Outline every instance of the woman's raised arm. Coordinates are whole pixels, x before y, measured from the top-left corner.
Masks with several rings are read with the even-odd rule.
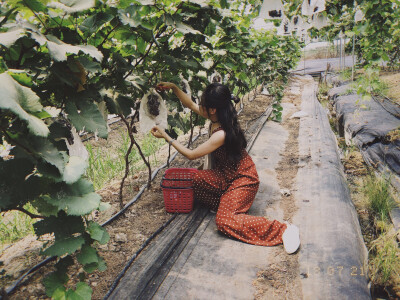
[[[206,116],[199,108],[199,105],[192,101],[193,100],[176,85],[174,83],[168,82],[161,82],[157,85],[157,89],[166,90],[172,89],[174,93],[178,98],[184,106],[190,109],[194,112],[206,118],[207,118],[207,114]]]

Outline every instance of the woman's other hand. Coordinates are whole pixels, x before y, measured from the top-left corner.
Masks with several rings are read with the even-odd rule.
[[[165,138],[166,134],[166,132],[160,127],[156,125],[152,128],[151,133],[154,137],[159,138]]]

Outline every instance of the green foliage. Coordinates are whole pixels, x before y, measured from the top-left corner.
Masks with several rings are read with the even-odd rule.
[[[29,88],[22,86],[7,73],[2,73],[0,76],[0,90],[2,91],[0,99],[0,109],[9,111],[17,116],[21,120],[25,121],[30,132],[35,135],[45,137],[50,133],[45,123],[33,114],[41,112],[43,108],[39,101],[39,97]]]
[[[33,226],[32,225],[35,221],[26,214],[18,211],[10,211],[0,215],[0,230],[2,234],[0,236],[0,246],[12,243],[24,237],[29,234],[34,234]],[[27,204],[24,208],[31,213],[36,213],[36,211],[31,204]]]
[[[105,269],[105,263],[95,250],[95,243],[106,243],[110,237],[98,224],[88,221],[87,215],[106,206],[94,191],[93,185],[81,177],[91,169],[90,160],[88,170],[84,158],[74,155],[73,148],[79,143],[73,139],[73,129],[96,133],[103,138],[107,137],[108,129],[104,117],[108,112],[126,116],[139,107],[139,99],[160,80],[178,82],[187,79],[193,101],[198,101],[198,95],[208,83],[208,78],[217,71],[234,93],[241,97],[263,81],[276,99],[275,116],[279,119],[281,99],[289,71],[299,58],[299,45],[293,38],[277,36],[269,32],[258,33],[249,29],[251,19],[258,13],[261,1],[246,1],[245,5],[240,1],[211,0],[207,6],[188,1],[118,1],[114,4],[91,0],[77,1],[62,0],[55,2],[44,0],[17,1],[10,0],[0,6],[0,138],[14,147],[8,159],[0,159],[0,210],[22,209],[28,202],[35,208],[41,220],[34,224],[36,235],[53,234],[55,239],[44,247],[43,254],[59,256],[55,272],[44,280],[48,296],[57,299],[89,299],[92,291],[85,283],[78,283],[75,290],[66,290],[65,285],[69,279],[64,275],[71,262],[69,258],[76,253],[86,272]],[[174,96],[165,93],[163,97],[167,100],[170,109],[178,112],[170,117],[170,123],[186,134],[195,124],[204,124],[204,119],[190,117]],[[145,141],[143,151],[146,157],[152,155],[160,144]],[[59,110],[56,117],[49,114],[55,108]]]
[[[371,175],[367,177],[364,183],[364,193],[367,199],[368,199],[368,203],[371,209],[376,215],[378,219],[384,221],[389,219],[389,214],[391,210],[395,207],[395,203],[391,195],[390,190],[390,182],[384,178],[373,176],[375,175]]]
[[[394,66],[399,64],[400,54],[399,48],[400,34],[400,5],[399,1],[386,0],[380,1],[376,0],[372,1],[362,0],[356,2],[335,0],[326,2],[326,9],[328,17],[332,20],[331,24],[318,32],[319,37],[328,36],[329,41],[336,37],[341,32],[345,33],[349,37],[355,36],[356,42],[355,49],[360,61],[367,66],[377,65],[386,60],[390,65]],[[353,21],[355,14],[359,9],[364,15],[364,19],[358,22]]]
[[[388,88],[386,84],[380,80],[379,73],[379,68],[366,68],[364,74],[360,75],[357,79],[356,84],[357,89],[357,93],[363,96],[363,98],[368,100],[371,99],[371,95],[381,94],[385,94]]]
[[[109,235],[105,229],[98,224],[94,222],[90,222],[88,227],[87,229],[92,239],[97,241],[101,244],[106,244],[109,240],[110,239]]]
[[[393,282],[397,282],[400,275],[399,271],[400,269],[400,248],[398,247],[397,236],[400,233],[394,229],[393,225],[381,221],[380,225],[382,233],[377,239],[371,242],[369,253],[369,271],[371,280],[375,285],[384,287],[389,285]]]
[[[345,70],[344,68],[340,74],[340,78],[344,81],[350,80],[352,75],[352,69],[350,68],[345,68]]]

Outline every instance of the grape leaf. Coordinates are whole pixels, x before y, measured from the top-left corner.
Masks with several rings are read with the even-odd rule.
[[[47,47],[52,58],[56,61],[67,61],[67,53],[74,54],[79,54],[80,51],[84,53],[89,55],[94,58],[98,61],[102,61],[103,55],[98,49],[91,45],[73,45],[65,43],[61,41],[56,37],[51,35],[46,36],[47,42]]]
[[[32,202],[31,203],[37,210],[40,215],[48,217],[51,216],[56,216],[59,210],[57,206],[52,205],[46,201],[41,198],[37,198]]]
[[[124,9],[118,10],[118,14],[121,21],[124,25],[128,25],[135,28],[141,25],[141,16],[139,10],[140,10],[140,6],[136,5],[132,5]]]
[[[24,203],[36,195],[35,188],[35,180],[31,177],[25,180],[28,175],[34,171],[34,164],[28,159],[22,158],[15,158],[15,159],[4,161],[0,161],[0,209],[8,209]],[[14,184],[18,181],[18,185]]]
[[[92,294],[92,290],[87,284],[83,282],[79,282],[78,284],[77,282],[77,286],[75,291],[71,290],[68,290],[67,293],[67,299],[70,300],[87,300],[91,299]]]
[[[81,250],[79,254],[77,254],[77,259],[80,263],[84,265],[94,263],[98,263],[99,261],[99,257],[97,253],[96,249],[95,249],[88,245],[84,245]]]
[[[79,27],[83,33],[87,36],[89,36],[97,31],[104,24],[112,20],[113,19],[113,15],[107,13],[101,12],[98,13],[93,15],[85,19]]]
[[[65,291],[64,285],[68,280],[69,279],[66,273],[62,272],[56,272],[58,271],[50,273],[48,276],[45,277],[43,281],[44,285],[46,288],[46,292],[47,296],[52,297],[56,291],[56,290],[60,289]]]
[[[87,57],[79,57],[75,59],[80,62],[83,67],[88,71],[93,72],[101,71],[101,66],[99,62],[89,60]]]
[[[65,212],[61,211],[57,216],[52,216],[44,219],[37,222],[33,225],[36,235],[39,236],[50,233],[54,233],[55,237],[60,239],[66,237],[70,236],[77,233],[81,233],[85,232],[85,227],[83,221],[81,217],[73,216],[67,216]]]
[[[51,256],[61,256],[65,254],[71,254],[78,250],[85,242],[84,238],[82,236],[78,236],[76,237],[69,237],[57,240],[57,238],[54,243],[54,244],[46,249],[42,252],[44,255]]]
[[[99,257],[99,262],[97,263],[92,263],[84,266],[84,270],[89,273],[91,273],[97,269],[102,272],[103,271],[107,269],[106,264],[103,258]]]
[[[40,2],[36,0],[25,0],[24,3],[31,9],[36,12],[43,12],[47,10],[46,6],[44,5]]]
[[[24,35],[25,31],[25,30],[18,28],[20,29],[12,29],[6,32],[4,32],[0,33],[0,44],[1,44],[7,48],[8,48],[14,44],[18,39]]]
[[[65,209],[69,215],[74,215],[76,216],[81,215],[85,215],[91,212],[99,206],[101,198],[99,195],[93,192],[93,193],[86,194],[81,196],[72,196],[63,198],[59,203],[59,209]]]
[[[24,86],[26,86],[30,88],[32,87],[32,81],[31,77],[30,77],[25,73],[17,72],[13,72],[9,70],[9,75],[11,75],[14,79],[15,80],[20,84]]]
[[[79,180],[80,178],[84,173],[87,167],[87,161],[83,158],[76,156],[70,156],[69,160],[65,167],[64,173],[64,177],[63,178],[66,183],[70,184],[75,182]]]
[[[35,155],[39,156],[42,160],[56,167],[60,175],[64,174],[66,160],[67,158],[65,151],[59,151],[55,145],[48,139],[44,138],[37,138],[35,139],[32,138],[28,139],[31,143],[32,151]]]
[[[47,4],[47,7],[60,9],[70,14],[89,9],[95,6],[95,1],[93,0],[78,0],[80,1],[72,0],[59,0],[59,2],[52,2]]]
[[[76,128],[78,130],[84,130],[90,132],[98,132],[98,135],[103,138],[107,138],[108,134],[107,124],[102,115],[96,104],[88,101],[80,101],[78,108],[73,102],[68,102],[66,106],[66,112],[68,113],[68,117]]]
[[[105,244],[109,241],[110,237],[107,231],[97,223],[91,221],[87,229],[92,239],[96,240],[101,244]]]
[[[100,212],[108,210],[111,206],[111,204],[107,202],[101,202],[98,209]]]
[[[67,294],[66,290],[64,286],[61,286],[54,290],[54,292],[48,297],[50,297],[54,300],[67,300]],[[46,294],[48,289],[46,286]]]
[[[101,197],[97,194],[94,191],[92,183],[84,179],[79,179],[78,181],[72,184],[61,183],[54,187],[54,191],[50,192],[51,193],[42,199],[46,200],[49,204],[57,206],[59,210],[65,210],[69,216],[74,216],[85,215],[98,208],[100,204]]]
[[[28,128],[32,134],[39,136],[46,137],[49,133],[49,129],[43,121],[28,113],[40,112],[43,108],[39,101],[39,97],[30,89],[21,85],[16,81],[7,73],[2,73],[0,76],[0,109],[4,109],[9,110],[16,114],[21,119],[27,122]]]

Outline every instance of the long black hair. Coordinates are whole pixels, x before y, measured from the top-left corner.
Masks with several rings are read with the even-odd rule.
[[[213,83],[208,85],[204,91],[201,98],[201,105],[205,107],[208,113],[209,108],[216,108],[218,120],[226,134],[225,139],[225,145],[228,159],[234,163],[237,163],[241,158],[242,150],[246,148],[247,144],[244,134],[239,124],[236,110],[231,100],[231,93],[228,87],[219,83]]]

